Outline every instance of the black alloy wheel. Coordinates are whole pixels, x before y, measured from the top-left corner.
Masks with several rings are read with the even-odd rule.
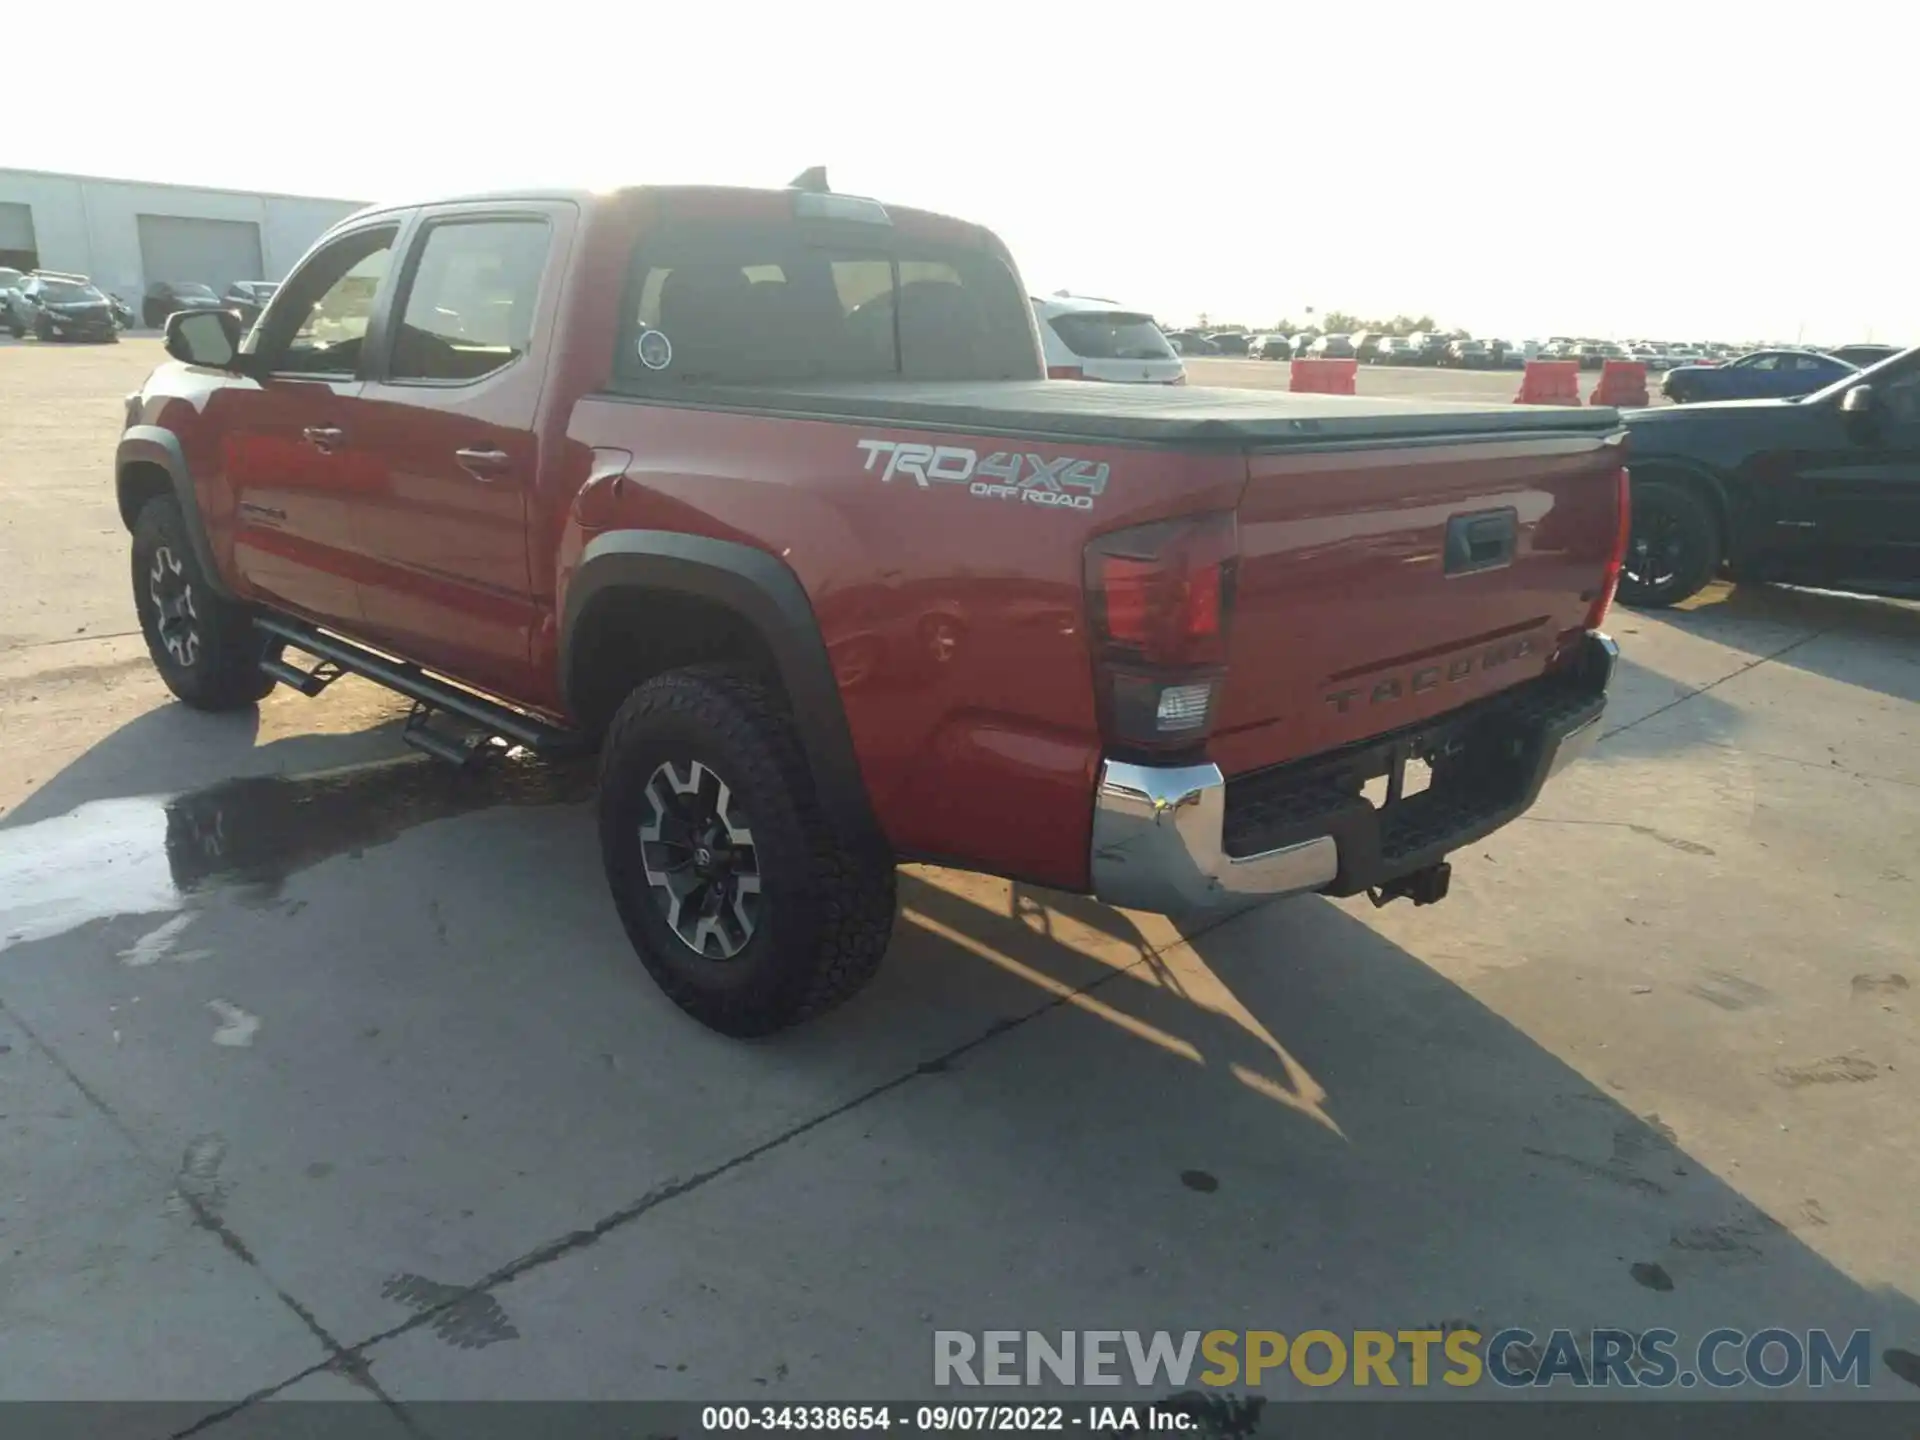
[[[155,639],[182,669],[191,669],[199,659],[202,645],[194,584],[182,561],[166,543],[154,549],[147,579],[148,597],[153,607]]]
[[[1622,566],[1618,595],[1623,604],[1651,608],[1667,607],[1691,596],[1709,582],[1721,563],[1722,549],[1715,520],[1705,501],[1691,489],[1679,484],[1654,481],[1634,484],[1631,497],[1631,531]]]
[[[762,899],[758,857],[748,819],[729,785],[715,770],[698,761],[667,761],[658,764],[645,788],[646,816],[639,828],[643,870],[654,903],[668,928],[694,953],[708,960],[733,960],[755,935]]]
[[[886,949],[894,913],[894,860],[882,843],[850,839],[830,824],[816,797],[813,776],[794,718],[782,697],[757,677],[722,665],[701,665],[655,675],[632,690],[611,720],[602,745],[598,803],[603,862],[616,908],[640,962],[673,1002],[709,1028],[737,1037],[763,1035],[813,1017],[850,997],[873,976]]]
[[[240,604],[222,597],[201,567],[177,502],[171,494],[148,499],[137,516],[132,539],[131,576],[136,615],[155,668],[176,697],[196,708],[214,711],[238,709],[257,702],[272,690],[276,681],[261,669],[261,661],[278,651],[278,644],[254,628],[252,614]]]

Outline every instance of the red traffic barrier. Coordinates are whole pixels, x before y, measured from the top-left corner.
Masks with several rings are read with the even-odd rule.
[[[1289,389],[1294,392],[1345,395],[1350,396],[1356,394],[1357,359],[1307,358],[1291,360]]]
[[[1531,360],[1526,363],[1521,387],[1515,398],[1515,403],[1537,404],[1580,405],[1582,401],[1579,392],[1579,362],[1575,360]]]
[[[1644,362],[1607,359],[1603,363],[1601,376],[1588,403],[1597,406],[1644,407],[1650,404],[1647,386],[1647,368]]]

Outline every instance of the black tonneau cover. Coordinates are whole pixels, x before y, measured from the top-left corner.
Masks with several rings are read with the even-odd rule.
[[[621,396],[674,407],[723,409],[810,419],[869,422],[880,426],[1185,448],[1259,449],[1296,445],[1577,431],[1605,433],[1622,427],[1617,411],[1608,407],[1566,407],[1300,394],[1283,391],[1069,381],[1017,381],[972,382],[845,382],[768,386],[694,386],[620,391]]]

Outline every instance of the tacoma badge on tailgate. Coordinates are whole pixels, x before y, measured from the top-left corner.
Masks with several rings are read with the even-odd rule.
[[[1094,498],[1104,493],[1110,471],[1108,464],[1066,456],[1049,459],[1030,453],[994,452],[983,459],[972,448],[862,439],[855,443],[865,454],[864,470],[871,473],[882,456],[887,458],[881,480],[889,483],[897,474],[909,476],[923,489],[934,483],[965,484],[974,497],[1001,499],[1086,511],[1092,509]]]
[[[1444,664],[1432,664],[1413,670],[1410,674],[1393,676],[1379,680],[1370,687],[1360,686],[1327,692],[1323,700],[1341,714],[1348,713],[1363,695],[1367,697],[1364,704],[1373,705],[1397,701],[1408,695],[1425,693],[1446,684],[1457,683],[1480,671],[1488,670],[1532,653],[1535,648],[1532,638],[1521,637],[1488,647],[1477,654],[1456,658]]]

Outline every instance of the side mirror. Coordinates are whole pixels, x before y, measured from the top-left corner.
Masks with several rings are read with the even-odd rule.
[[[1843,396],[1840,407],[1842,413],[1851,417],[1864,417],[1872,414],[1877,406],[1873,386],[1869,383],[1861,383],[1850,388]]]
[[[224,310],[177,311],[167,317],[164,334],[164,348],[169,355],[189,364],[224,369],[235,369],[242,332],[238,317]]]

